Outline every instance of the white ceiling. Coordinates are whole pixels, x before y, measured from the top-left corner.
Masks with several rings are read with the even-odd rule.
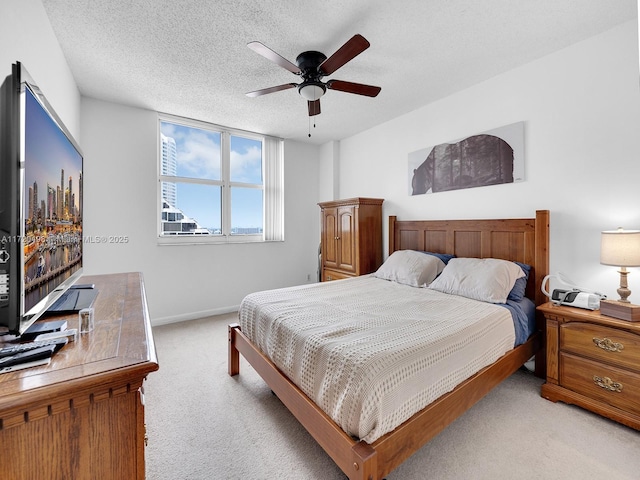
[[[41,0],[82,95],[280,137],[318,143],[342,139],[611,28],[637,17],[636,0],[327,0],[321,1],[291,0]],[[321,100],[322,113],[315,117],[316,128],[310,127],[306,102],[294,88],[255,98],[245,97],[246,92],[291,82],[299,83],[299,77],[250,50],[245,44],[256,39],[295,64],[296,55],[307,50],[318,50],[329,56],[357,32],[369,40],[371,47],[328,77],[383,87],[376,99],[330,90]]]

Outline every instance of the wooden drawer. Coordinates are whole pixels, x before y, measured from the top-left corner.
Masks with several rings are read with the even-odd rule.
[[[338,271],[337,270],[323,269],[323,273],[322,278],[323,281],[327,281],[343,279],[347,278],[351,278],[355,275],[350,275],[344,272]]]
[[[629,412],[640,414],[640,375],[618,368],[568,354],[560,353],[560,383],[563,387]]]
[[[629,332],[590,323],[572,322],[560,326],[560,351],[570,352],[606,362],[613,365],[631,369],[640,373],[640,336]]]

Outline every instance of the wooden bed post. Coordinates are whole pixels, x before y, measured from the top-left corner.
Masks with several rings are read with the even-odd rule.
[[[239,374],[240,370],[239,366],[240,362],[240,356],[239,352],[235,346],[235,338],[236,330],[240,330],[239,324],[233,323],[228,326],[228,372],[230,376],[234,376]]]
[[[549,210],[536,210],[535,237],[535,276],[536,274],[535,283],[536,288],[535,297],[536,306],[543,305],[547,300],[541,290],[542,281],[545,276],[549,274],[549,258],[548,254],[549,246]]]
[[[351,449],[353,456],[353,475],[348,475],[350,480],[373,480],[377,478],[377,453],[369,444],[363,441],[359,441]]]
[[[388,252],[390,256],[395,250],[395,223],[397,219],[397,216],[389,216],[389,245]]]
[[[536,210],[535,244],[535,301],[536,307],[541,305],[547,301],[547,299],[541,290],[542,283],[545,276],[549,274],[549,246],[550,214],[549,210]],[[543,314],[536,310],[536,326],[538,331],[541,332],[541,347],[535,357],[535,375],[540,378],[546,378],[546,321]]]

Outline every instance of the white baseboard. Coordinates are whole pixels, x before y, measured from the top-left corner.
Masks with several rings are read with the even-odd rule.
[[[151,318],[151,326],[159,326],[169,324],[198,319],[205,317],[226,314],[238,311],[239,305],[235,306],[231,306],[197,312],[193,312],[170,316],[155,318]]]

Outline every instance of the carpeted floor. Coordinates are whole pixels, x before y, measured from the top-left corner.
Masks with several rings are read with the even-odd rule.
[[[227,324],[236,321],[235,313],[157,327],[153,330],[161,369],[149,375],[145,388],[146,419],[149,442],[146,452],[146,467],[148,480],[256,480],[260,479],[345,480],[345,476],[285,408],[248,364],[242,359],[240,375],[232,378],[227,375]],[[386,480],[446,480],[450,479],[531,480],[639,479],[640,475],[640,433],[577,407],[547,401],[539,396],[542,380],[525,371],[518,371],[388,476]]]

